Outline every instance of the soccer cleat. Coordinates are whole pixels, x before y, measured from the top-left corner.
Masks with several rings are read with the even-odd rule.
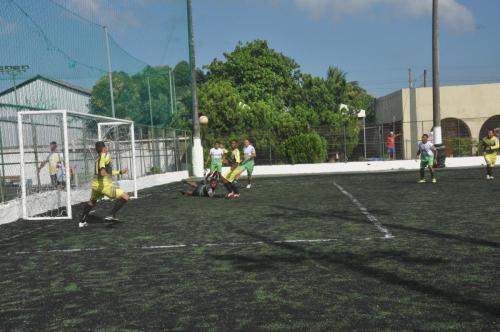
[[[235,194],[231,197],[235,199],[236,199],[240,198],[240,194]]]
[[[234,193],[231,192],[231,193],[226,194],[225,197],[227,199],[233,198],[234,194]]]
[[[428,182],[424,179],[422,179],[417,182],[418,183],[424,183]]]
[[[436,178],[433,178],[432,181],[432,183],[437,183],[437,182]]]
[[[88,225],[88,223],[86,222],[79,222],[79,228],[87,227]]]
[[[104,218],[105,221],[112,222],[119,222],[121,221],[117,218],[113,216],[108,216]]]
[[[491,176],[489,175],[488,175],[486,175],[486,179],[489,180],[495,179]]]
[[[253,186],[251,184],[247,184],[246,189],[249,189]]]

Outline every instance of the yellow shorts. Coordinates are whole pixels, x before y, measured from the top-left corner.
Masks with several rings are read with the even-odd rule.
[[[490,154],[485,154],[484,157],[486,162],[488,166],[493,167],[496,165],[497,155],[496,153],[492,153]]]
[[[107,197],[111,199],[116,199],[122,196],[125,192],[119,187],[114,185],[112,181],[113,180],[105,179],[92,179],[92,185],[91,200],[94,201],[98,200],[104,197]]]
[[[241,170],[241,168],[240,167],[236,167],[224,175],[224,177],[227,181],[232,183],[236,178],[236,176],[240,174]]]

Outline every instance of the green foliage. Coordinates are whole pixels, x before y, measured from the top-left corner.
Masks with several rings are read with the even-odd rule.
[[[141,124],[151,124],[148,86],[147,82],[149,78],[151,97],[151,104],[153,119],[153,125],[158,126],[168,125],[175,120],[175,124],[181,126],[180,129],[186,129],[189,125],[187,119],[191,109],[191,96],[189,64],[184,61],[177,64],[174,69],[167,66],[152,67],[148,66],[138,73],[132,76],[122,72],[113,72],[113,90],[115,105],[116,117],[121,118],[131,119]],[[90,103],[92,114],[112,116],[109,88],[109,80],[106,74],[93,86]],[[175,97],[173,110],[170,95],[170,81],[169,77],[171,70],[176,83],[172,88],[172,93]]]
[[[148,175],[160,174],[162,172],[160,168],[158,167],[154,167],[154,166],[150,168],[146,173]]]
[[[135,120],[140,116],[141,110],[140,94],[137,86],[128,74],[121,72],[117,72],[113,74],[113,90],[115,106],[116,117]],[[91,111],[92,114],[107,116],[112,116],[111,101],[109,87],[109,81],[108,76],[103,76],[95,85],[92,90],[90,101]]]
[[[467,156],[471,156],[473,151],[473,148],[478,146],[477,140],[467,137],[454,137],[448,140],[447,139],[447,143],[451,149],[451,153],[452,153],[454,157]]]
[[[325,144],[340,153],[344,153],[344,138],[349,142],[346,153],[350,154],[359,141],[359,123],[354,113],[339,112],[340,103],[348,104],[351,109],[366,109],[369,118],[373,116],[374,99],[355,82],[347,82],[347,74],[337,67],[329,67],[324,78],[302,73],[298,64],[292,59],[269,47],[266,41],[256,40],[245,44],[239,43],[231,53],[224,53],[224,60],[216,59],[205,67],[206,71],[197,70],[199,114],[208,116],[210,124],[201,127],[205,148],[210,147],[216,139],[225,143],[232,139],[252,138],[258,149],[271,150],[274,157],[297,161],[305,160],[298,148],[297,137],[306,137],[308,145],[317,135],[322,136]],[[190,65],[186,62],[180,62],[173,69],[169,67],[147,67],[141,72],[131,77],[124,73],[114,73],[113,80],[117,117],[129,118],[144,124],[150,124],[147,78],[150,82],[154,124],[160,126],[168,125],[180,129],[191,129],[191,113],[192,103]],[[91,108],[94,114],[111,115],[107,75],[97,83],[92,91]],[[171,69],[174,73],[176,98],[172,116],[168,77]],[[322,152],[317,152],[312,158],[316,160],[324,160]]]
[[[276,106],[284,106],[291,96],[293,92],[298,85],[300,75],[299,66],[294,60],[268,47],[267,41],[256,40],[245,44],[239,43],[233,52],[229,53],[224,53],[225,61],[215,60],[205,68],[208,70],[207,77],[208,80],[228,80],[240,90],[241,96],[247,103],[265,100]]]
[[[327,143],[325,139],[315,132],[302,134],[288,138],[284,143],[286,150],[286,155],[288,159],[292,164],[305,163],[315,163],[327,161]]]

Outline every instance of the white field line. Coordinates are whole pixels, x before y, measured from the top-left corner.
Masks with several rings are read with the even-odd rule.
[[[362,214],[366,216],[366,217],[378,230],[384,234],[384,238],[394,238],[394,237],[388,229],[372,214],[350,193],[347,191],[341,186],[335,182],[334,183],[335,187],[342,193],[350,199],[358,208]]]
[[[260,246],[278,244],[309,244],[328,243],[347,240],[344,238],[326,238],[324,239],[306,239],[284,240],[265,241],[243,242],[232,242],[210,243],[204,243],[159,245],[132,247],[118,247],[108,248],[104,247],[86,248],[62,249],[27,251],[20,251],[7,254],[8,255],[22,255],[39,254],[62,253],[72,253],[89,252],[111,250],[170,250],[186,248],[200,248],[223,247],[235,247],[256,246]],[[383,240],[389,238],[385,236],[383,237],[376,237],[354,238],[349,240],[356,241]]]

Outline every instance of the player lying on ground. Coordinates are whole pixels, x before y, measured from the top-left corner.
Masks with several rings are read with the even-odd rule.
[[[230,166],[230,171],[224,175],[222,179],[225,187],[229,191],[225,198],[240,198],[239,192],[236,181],[238,176],[241,172],[239,165],[241,161],[240,152],[238,148],[237,142],[233,140],[231,143],[231,153],[228,161]]]
[[[129,195],[119,187],[115,186],[113,183],[112,177],[120,174],[125,174],[129,171],[127,169],[117,170],[113,170],[111,157],[104,142],[100,141],[95,143],[95,145],[98,156],[95,162],[95,173],[92,182],[92,190],[90,199],[84,209],[79,223],[79,227],[84,227],[88,226],[87,221],[89,215],[93,207],[96,203],[98,199],[105,197],[116,200],[111,212],[111,216],[106,217],[105,220],[110,221],[119,221],[116,217],[117,212],[122,208],[129,199]]]
[[[418,146],[418,149],[416,157],[417,161],[420,157],[421,160],[420,165],[420,179],[418,183],[426,183],[425,174],[425,168],[428,168],[430,172],[432,178],[432,182],[435,183],[437,182],[435,175],[434,167],[437,163],[437,155],[436,150],[433,144],[427,140],[430,138],[427,134],[424,134],[421,141]]]
[[[249,189],[251,188],[252,177],[253,171],[255,165],[256,151],[254,147],[250,142],[248,138],[244,142],[244,150],[243,148],[244,155],[244,159],[240,166],[239,166],[241,170],[237,177],[238,180],[243,173],[243,172],[247,171],[247,184],[246,188]]]
[[[185,181],[185,183],[190,186],[190,190],[180,192],[185,196],[208,197],[212,198],[215,196],[215,192],[218,184],[218,174],[216,170],[214,173],[210,173],[204,180],[197,182],[193,182]]]
[[[499,140],[495,135],[494,129],[489,129],[486,137],[482,138],[481,144],[484,152],[484,156],[486,163],[486,173],[487,171],[486,180],[493,180],[492,171],[496,164],[497,157],[497,153],[500,147]]]

